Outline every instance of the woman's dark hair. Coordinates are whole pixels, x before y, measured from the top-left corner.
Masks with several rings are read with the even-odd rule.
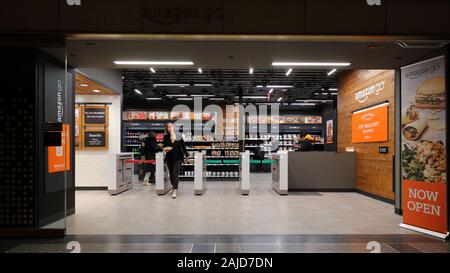
[[[300,138],[304,138],[307,134],[306,132],[302,130],[300,133]]]
[[[148,135],[149,138],[152,139],[156,139],[156,133],[152,131],[150,131]]]

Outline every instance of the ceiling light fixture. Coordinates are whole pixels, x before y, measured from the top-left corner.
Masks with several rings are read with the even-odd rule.
[[[153,84],[154,87],[183,87],[190,86],[190,84],[173,84],[167,83],[164,83],[160,84]]]
[[[199,87],[210,87],[213,85],[211,84],[194,84],[194,86]]]
[[[250,68],[249,73],[252,74],[254,73],[254,69],[252,68]]]
[[[265,86],[261,85],[258,85],[255,87],[259,88],[263,88]]]
[[[295,86],[289,85],[268,85],[265,87],[270,88],[292,88]]]
[[[215,95],[209,94],[193,94],[190,96],[195,97],[212,97]]]
[[[277,101],[277,102],[281,102],[283,99],[281,96]]]
[[[113,62],[117,65],[194,65],[194,63],[190,61],[115,61]]]
[[[222,101],[226,99],[222,98],[211,98],[208,100],[217,101]]]
[[[330,71],[330,73],[329,71],[327,75],[330,76],[336,72],[337,70],[338,69],[334,69]]]
[[[331,95],[338,95],[338,93],[331,93]]]
[[[150,100],[157,101],[162,100],[162,98],[146,98],[146,100]]]
[[[330,88],[327,90],[332,91],[338,91],[338,88]]]
[[[322,93],[322,95],[328,95],[328,93]]]
[[[292,73],[293,69],[292,68],[288,70],[286,74],[286,76],[288,76]]]
[[[202,68],[198,68],[198,71],[201,75],[203,72]]]
[[[343,62],[274,62],[273,61],[272,66],[347,66],[351,65],[351,63]]]
[[[176,100],[183,101],[191,101],[194,99],[192,98],[179,98]]]
[[[97,89],[91,90],[95,93],[100,93],[101,91]]]
[[[242,98],[247,99],[265,99],[268,97],[264,96],[242,96]],[[235,97],[238,98],[240,97]]]
[[[293,103],[290,105],[299,106],[314,106],[317,104],[313,103]]]
[[[167,97],[186,97],[189,95],[185,94],[167,94]]]
[[[136,89],[135,88],[134,92],[140,95],[144,95],[143,94],[140,90]]]
[[[319,95],[319,93],[314,93],[314,95]]]
[[[88,87],[90,85],[83,83],[79,85],[82,87]]]
[[[269,90],[268,94],[272,94],[274,90],[273,88]]]
[[[150,68],[150,70],[152,73],[156,73],[155,69],[154,68]]]

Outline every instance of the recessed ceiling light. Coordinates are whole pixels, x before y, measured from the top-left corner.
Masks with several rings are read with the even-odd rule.
[[[322,95],[328,95],[328,93],[322,93]]]
[[[167,97],[186,97],[189,95],[185,94],[167,94]]]
[[[259,88],[263,88],[265,86],[261,85],[258,85],[255,87]]]
[[[82,87],[88,87],[90,85],[83,83],[79,85]]]
[[[338,93],[331,93],[331,95],[338,95]]]
[[[286,76],[288,76],[292,73],[293,69],[289,69],[286,74]]]
[[[173,84],[167,83],[163,83],[161,84],[155,84],[152,86],[157,87],[183,87],[190,86],[190,84],[180,83],[182,84]]]
[[[242,96],[242,98],[247,99],[265,99],[268,97],[264,96]],[[239,98],[238,96],[235,98]]]
[[[194,63],[190,61],[115,61],[113,62],[117,65],[194,65]]]
[[[273,61],[272,66],[347,66],[351,65],[351,63],[343,62],[274,62]]]
[[[292,88],[295,86],[289,85],[268,85],[265,87],[270,88]]]
[[[330,73],[329,71],[327,75],[330,76],[336,72],[337,70],[338,69],[334,69],[330,71]]]
[[[154,68],[150,68],[150,70],[152,73],[156,73],[155,69]]]
[[[319,95],[319,93],[314,93],[314,95]]]
[[[330,88],[327,90],[332,91],[338,91],[338,88]]]
[[[141,90],[136,89],[135,88],[134,92],[140,95],[144,94],[140,91]]]
[[[100,93],[101,91],[97,89],[91,90],[95,93]]]
[[[293,103],[290,105],[299,106],[314,106],[317,104],[313,103]]]

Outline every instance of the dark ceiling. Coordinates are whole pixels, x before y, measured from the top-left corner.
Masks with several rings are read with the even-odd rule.
[[[239,101],[236,97],[242,93],[243,96],[267,96],[268,92],[271,88],[266,88],[267,85],[288,86],[294,86],[291,88],[274,88],[271,100],[272,102],[277,101],[279,97],[283,97],[283,102],[295,102],[296,100],[317,99],[332,99],[334,93],[333,88],[337,88],[336,77],[339,72],[329,76],[326,74],[331,70],[306,70],[294,69],[290,75],[286,76],[287,69],[279,69],[275,70],[263,69],[255,69],[252,75],[248,69],[204,69],[200,74],[198,70],[190,69],[158,69],[154,74],[148,69],[128,69],[123,71],[124,96],[130,99],[140,99],[141,95],[137,94],[134,90],[137,89],[144,93],[144,97],[165,97],[171,94],[183,94],[192,95],[209,94],[217,97],[226,98],[230,101]],[[154,84],[187,84],[190,86],[182,87],[154,86]],[[211,84],[211,86],[199,87],[194,84]],[[328,90],[332,87],[332,91]],[[257,86],[264,86],[263,88]]]

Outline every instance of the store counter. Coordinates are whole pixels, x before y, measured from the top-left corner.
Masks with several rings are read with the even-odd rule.
[[[287,194],[288,191],[297,190],[302,190],[309,191],[313,190],[324,191],[330,190],[343,191],[355,189],[355,153],[318,152],[284,152],[273,155],[272,172],[272,188],[280,194]]]
[[[355,190],[355,153],[351,152],[338,153],[336,152],[290,152],[288,155],[288,186],[289,190]]]

